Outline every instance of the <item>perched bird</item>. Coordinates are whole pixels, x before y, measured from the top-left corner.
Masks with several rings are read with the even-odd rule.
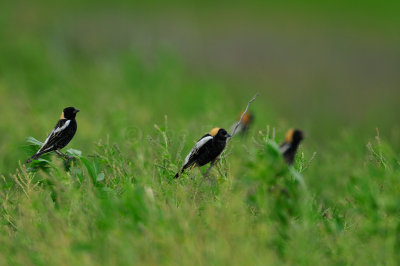
[[[285,160],[289,165],[293,164],[298,147],[301,141],[303,140],[304,136],[303,132],[297,129],[291,129],[289,130],[288,130],[285,136],[285,140],[280,147],[280,150]]]
[[[29,159],[28,159],[26,163],[30,163],[32,160],[36,160],[42,155],[49,152],[54,151],[58,151],[67,145],[72,139],[76,132],[77,128],[77,123],[75,119],[76,115],[79,110],[73,107],[66,107],[63,111],[59,120],[56,125],[47,138],[44,142],[41,148]]]
[[[238,124],[235,134],[239,134],[243,136],[245,136],[254,120],[254,116],[252,112],[248,111],[243,115],[243,113],[240,113],[239,117],[238,115],[238,121],[233,124],[231,128],[231,132],[233,132],[238,122],[239,122],[239,126]],[[240,122],[240,119],[242,115],[244,116]]]
[[[177,179],[181,173],[182,174],[184,170],[194,165],[201,166],[213,161],[221,154],[225,147],[227,142],[227,139],[231,137],[224,128],[214,128],[207,134],[200,138],[187,156],[185,160],[184,164],[181,169],[175,176]]]

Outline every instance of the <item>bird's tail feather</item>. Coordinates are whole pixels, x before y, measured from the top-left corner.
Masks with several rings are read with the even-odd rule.
[[[186,168],[187,167],[182,167],[182,169],[178,171],[174,177],[174,178],[178,178],[184,171]]]
[[[37,153],[34,155],[25,162],[27,163],[31,163],[33,159],[34,160],[35,160],[39,158],[43,153]]]
[[[174,178],[178,178],[187,168],[189,168],[193,167],[193,163],[189,164],[186,164],[181,168],[182,169],[178,171],[174,177]]]
[[[178,178],[180,175],[181,174],[183,173],[183,169],[179,171],[178,171],[174,177],[174,178]]]

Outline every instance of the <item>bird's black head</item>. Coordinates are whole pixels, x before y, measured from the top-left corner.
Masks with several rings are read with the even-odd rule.
[[[304,138],[304,134],[301,130],[295,129],[290,129],[286,134],[285,138],[285,142],[288,143],[290,143],[294,145],[298,145]]]
[[[60,118],[61,119],[74,119],[76,116],[77,112],[81,111],[73,107],[67,107],[66,109],[65,107]]]
[[[226,140],[226,139],[231,137],[230,133],[229,135],[228,133],[225,129],[221,128],[215,128],[211,130],[210,135],[216,138],[217,139],[222,140]]]

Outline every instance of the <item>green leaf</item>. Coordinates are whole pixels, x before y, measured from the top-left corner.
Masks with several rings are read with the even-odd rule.
[[[33,137],[32,138],[31,136],[27,138],[26,141],[31,144],[38,146],[42,146],[43,144],[44,143],[39,141]]]
[[[79,159],[82,155],[82,151],[71,148],[66,151],[69,155],[76,157],[79,157]]]
[[[95,183],[96,183],[97,176],[96,171],[96,169],[93,163],[91,162],[86,158],[85,157],[81,157],[80,159],[83,164],[86,168],[94,184]]]
[[[96,178],[97,182],[100,182],[104,180],[105,178],[105,177],[104,173],[101,173],[97,175],[97,180]]]

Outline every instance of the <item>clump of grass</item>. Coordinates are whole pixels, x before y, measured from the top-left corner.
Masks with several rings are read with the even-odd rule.
[[[41,264],[113,263],[202,264],[208,263],[223,264],[229,262],[259,264],[269,263],[273,264],[302,262],[306,264],[322,262],[326,263],[393,262],[397,256],[399,223],[397,217],[400,209],[398,204],[400,167],[398,158],[389,145],[378,136],[367,144],[363,166],[350,169],[345,196],[336,198],[333,205],[318,196],[308,178],[312,170],[320,164],[321,157],[309,156],[301,149],[293,166],[287,166],[280,153],[275,130],[260,133],[251,140],[232,141],[227,156],[210,174],[210,180],[205,179],[200,171],[193,171],[178,181],[171,178],[178,167],[181,147],[174,145],[182,140],[180,135],[170,134],[166,121],[163,127],[155,126],[154,132],[146,137],[139,133],[130,135],[128,143],[139,143],[147,138],[146,145],[129,145],[121,147],[109,139],[98,141],[92,154],[86,154],[73,149],[66,151],[75,157],[66,168],[63,159],[50,155],[33,169],[21,164],[15,172],[1,177],[0,182],[2,203],[0,207],[0,262],[20,264],[26,262]],[[29,144],[40,145],[35,140]],[[151,162],[143,163],[143,157]]]
[[[207,180],[202,176],[205,169],[192,171],[177,181],[172,178],[199,132],[205,132],[214,125],[229,126],[249,92],[232,88],[211,80],[196,78],[170,57],[157,55],[151,66],[144,64],[129,51],[105,58],[96,58],[96,64],[65,51],[62,69],[52,67],[57,57],[36,41],[37,34],[26,34],[22,48],[15,48],[12,37],[4,44],[10,60],[2,69],[0,108],[3,114],[0,170],[0,264],[66,264],[71,265],[126,264],[156,264],[275,265],[284,264],[369,265],[398,264],[400,241],[399,203],[400,189],[399,183],[400,167],[397,147],[384,129],[375,137],[366,130],[357,131],[322,117],[302,146],[293,167],[288,167],[281,158],[277,146],[287,125],[271,106],[271,95],[261,94],[254,107],[256,121],[247,139],[234,138]],[[78,119],[78,134],[68,147],[65,151],[76,159],[68,162],[50,153],[28,166],[17,162],[26,159],[36,151],[41,143],[31,138],[24,149],[18,149],[26,135],[40,136],[48,129],[55,112],[68,102],[85,107]],[[276,123],[278,127],[256,134],[267,123]],[[23,62],[17,67],[9,67],[11,62]],[[26,67],[25,62],[32,62],[35,67]],[[21,52],[23,47],[29,47],[29,51]],[[323,134],[332,130],[332,135]]]

